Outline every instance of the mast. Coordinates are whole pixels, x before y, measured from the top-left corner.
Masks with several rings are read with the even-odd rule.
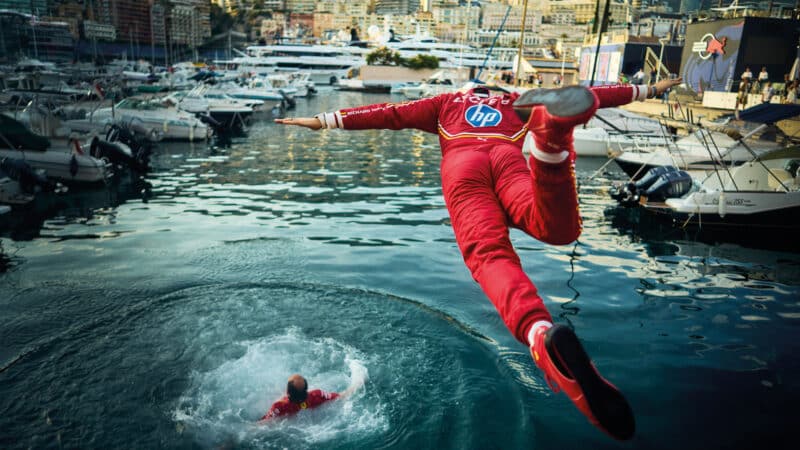
[[[597,30],[598,34],[593,66],[591,68],[591,72],[590,87],[594,85],[595,78],[595,74],[597,71],[597,65],[600,51],[601,41],[602,34],[606,26],[607,22],[607,18],[609,14],[610,0],[606,0],[603,12],[599,19],[599,24],[596,20]],[[599,10],[599,0],[598,1],[598,12]]]
[[[520,40],[518,49],[518,53],[517,68],[515,76],[515,86],[519,86],[521,81],[522,64],[524,47],[524,37],[525,31],[527,10],[528,4],[528,0],[524,0],[523,9],[521,28],[520,35]]]
[[[486,55],[479,71],[475,78],[479,79],[481,74],[487,63],[490,55],[496,43],[500,33],[504,27],[506,21],[508,16],[511,9],[510,4],[507,8],[506,12],[500,26]]]
[[[31,18],[31,24],[32,34],[34,45],[34,57],[38,60],[38,46],[35,28],[36,21],[36,17],[33,2],[33,0],[30,0]]]

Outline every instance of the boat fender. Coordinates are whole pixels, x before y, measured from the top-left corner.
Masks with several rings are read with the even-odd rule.
[[[726,204],[725,195],[724,191],[721,190],[719,193],[718,206],[718,213],[721,218],[724,218],[726,214]]]
[[[70,160],[69,171],[70,171],[70,175],[74,178],[77,174],[79,169],[79,165],[75,154],[73,154]]]

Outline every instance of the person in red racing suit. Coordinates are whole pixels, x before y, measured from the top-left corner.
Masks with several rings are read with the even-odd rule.
[[[313,130],[339,128],[348,130],[412,128],[438,134],[442,153],[441,174],[443,194],[460,251],[473,277],[497,309],[506,326],[519,341],[529,346],[535,362],[554,391],[563,390],[590,422],[616,439],[630,439],[635,428],[632,412],[623,395],[599,374],[572,331],[565,326],[555,325],[535,286],[523,270],[509,238],[509,227],[515,227],[545,243],[561,245],[576,241],[581,231],[574,167],[573,128],[589,120],[598,107],[611,107],[658,96],[667,89],[681,82],[677,80],[662,80],[654,86],[618,85],[588,89],[577,86],[492,95],[484,87],[409,102],[376,104],[323,113],[311,118],[276,118],[277,123],[307,127]],[[525,136],[530,132],[533,138],[530,162],[526,162],[522,149]]]
[[[296,374],[290,377],[287,384],[287,394],[280,399],[274,402],[269,410],[261,419],[261,422],[279,417],[293,415],[302,410],[315,408],[328,401],[334,400],[340,397],[340,394],[333,392],[328,392],[317,389],[308,392],[308,385],[307,380],[300,375]]]
[[[289,416],[293,415],[304,409],[312,409],[332,400],[347,398],[363,385],[366,377],[359,377],[354,379],[350,386],[341,393],[332,392],[328,392],[318,389],[308,391],[308,381],[302,376],[297,373],[289,377],[287,384],[286,395],[273,403],[270,408],[258,422],[261,423],[275,418]]]

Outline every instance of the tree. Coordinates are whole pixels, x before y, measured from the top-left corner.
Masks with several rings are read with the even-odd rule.
[[[381,47],[367,54],[366,61],[368,65],[401,65],[402,59],[398,52],[392,50],[386,47]]]
[[[414,56],[414,57],[402,60],[402,65],[410,68],[415,70],[424,69],[437,69],[439,66],[439,60],[437,57],[430,55],[418,54]]]
[[[368,65],[393,65],[407,67],[414,70],[425,69],[435,69],[439,67],[439,61],[436,56],[419,54],[409,58],[402,58],[399,53],[386,47],[382,47],[367,54],[366,59]]]

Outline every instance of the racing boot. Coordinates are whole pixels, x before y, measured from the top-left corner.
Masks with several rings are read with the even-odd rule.
[[[545,379],[552,390],[557,393],[562,390],[578,409],[593,425],[617,440],[626,440],[631,438],[635,431],[635,422],[632,410],[622,393],[613,385],[601,376],[583,348],[574,332],[566,326],[556,325],[551,327],[541,326],[534,330],[533,343],[531,347],[531,354],[537,366],[543,371]]]
[[[575,157],[572,132],[575,126],[588,122],[597,110],[599,103],[597,96],[589,89],[579,86],[571,86],[557,89],[535,89],[524,92],[514,103],[515,110],[522,120],[527,120],[527,126],[533,137],[533,146],[529,150],[539,161],[556,164],[566,160],[574,162]]]

